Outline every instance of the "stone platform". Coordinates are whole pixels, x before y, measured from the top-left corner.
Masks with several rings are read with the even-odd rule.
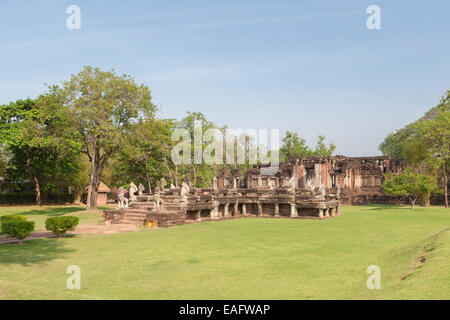
[[[157,194],[144,194],[137,197],[136,201],[131,202],[128,208],[104,211],[105,220],[109,223],[121,223],[143,225],[148,221],[160,227],[167,227],[203,221],[211,221],[245,217],[315,219],[326,219],[339,215],[340,202],[337,196],[330,195],[324,196],[316,195],[308,189],[297,189],[293,192],[285,188],[269,189],[253,189],[244,188],[240,189],[221,189],[217,190],[207,189],[191,189],[186,197],[182,197],[179,189],[164,190]]]

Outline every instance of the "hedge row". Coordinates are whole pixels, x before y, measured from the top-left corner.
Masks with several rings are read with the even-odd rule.
[[[35,203],[35,193],[9,193],[1,194],[0,192],[0,204],[31,204]],[[47,203],[72,203],[74,200],[74,194],[49,194],[44,202]]]

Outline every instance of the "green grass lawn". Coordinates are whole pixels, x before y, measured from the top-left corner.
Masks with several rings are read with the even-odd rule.
[[[47,218],[65,215],[76,216],[80,218],[80,223],[94,223],[102,220],[100,213],[102,211],[91,211],[87,212],[85,206],[78,205],[56,206],[16,206],[0,207],[0,216],[5,215],[22,215],[31,221],[35,221],[35,231],[45,231],[45,221]]]
[[[412,211],[405,207],[381,206],[343,207],[343,216],[324,221],[312,220],[266,219],[251,218],[203,223],[129,233],[106,235],[86,235],[69,238],[32,240],[23,245],[0,245],[0,299],[425,299],[450,299],[450,210],[442,208],[418,208]],[[369,290],[366,286],[367,275],[366,270],[369,265],[378,265],[381,269],[381,290]],[[66,289],[67,268],[70,264],[81,267],[81,290]],[[44,213],[28,214],[29,219],[43,219]],[[83,216],[82,211],[67,213]],[[54,208],[50,215],[60,211]],[[416,263],[421,258],[424,264]],[[0,207],[0,214],[6,213]]]

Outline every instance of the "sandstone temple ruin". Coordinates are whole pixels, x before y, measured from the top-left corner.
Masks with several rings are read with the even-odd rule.
[[[131,184],[129,199],[124,198],[123,190],[119,190],[119,209],[104,211],[105,220],[109,223],[130,223],[163,227],[209,220],[229,219],[243,217],[254,217],[327,219],[340,214],[340,203],[349,204],[378,203],[395,203],[399,201],[398,197],[386,195],[382,191],[383,175],[388,172],[401,172],[405,167],[404,161],[383,157],[355,157],[334,156],[330,157],[297,157],[281,164],[277,167],[254,165],[252,169],[243,174],[237,169],[231,169],[213,181],[211,189],[190,188],[185,182],[180,188],[166,188],[166,181],[162,181],[153,193],[145,193],[144,187]]]

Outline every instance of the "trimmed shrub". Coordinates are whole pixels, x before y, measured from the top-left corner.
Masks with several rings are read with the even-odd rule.
[[[8,216],[11,218],[2,219],[1,230],[5,233],[16,238],[19,242],[19,244],[22,244],[22,240],[26,238],[34,230],[35,222],[33,221],[26,221],[25,217],[21,216]]]
[[[62,217],[57,217],[49,218],[46,220],[45,225],[47,230],[52,231],[52,233],[59,237],[63,237],[66,232],[69,231],[74,231],[79,222],[79,218],[78,217],[68,216],[60,216]]]
[[[26,221],[26,217],[25,216],[17,215],[3,215],[5,216],[0,216],[0,223],[3,224],[4,222],[21,221]]]
[[[26,221],[26,217],[25,216],[17,215],[6,215],[4,216],[0,216],[0,228],[1,232],[6,233],[8,233],[3,230],[3,224],[7,222],[20,221]]]

